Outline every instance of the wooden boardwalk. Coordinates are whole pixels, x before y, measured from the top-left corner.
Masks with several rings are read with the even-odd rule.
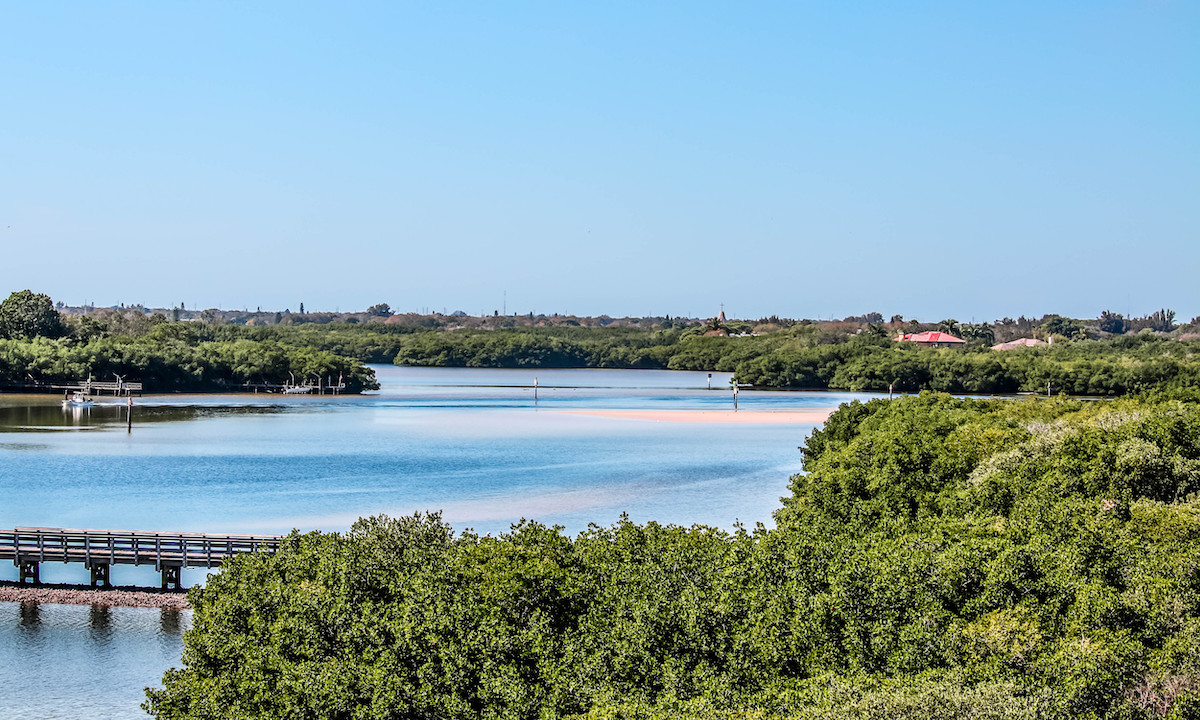
[[[181,587],[180,573],[183,567],[219,567],[225,559],[235,555],[254,552],[276,552],[282,536],[224,535],[196,533],[169,533],[25,527],[0,532],[0,560],[12,560],[20,570],[20,581],[39,582],[39,563],[46,562],[83,563],[91,572],[91,585],[109,586],[111,565],[152,565],[162,573],[162,588]]]

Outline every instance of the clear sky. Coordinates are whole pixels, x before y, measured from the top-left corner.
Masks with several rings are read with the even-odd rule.
[[[839,317],[873,311],[923,319],[986,320],[1050,312],[1092,318],[1105,309],[1140,315],[1168,306],[1186,320],[1200,311],[1200,3],[1182,0],[994,2],[267,2],[0,2],[0,294],[27,287],[68,303],[237,308],[356,310],[381,301],[398,310],[494,311],[586,314],[711,316],[723,302],[729,316]]]

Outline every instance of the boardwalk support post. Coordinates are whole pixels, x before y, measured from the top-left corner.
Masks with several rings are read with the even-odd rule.
[[[20,582],[24,584],[27,579],[31,579],[34,584],[40,584],[39,562],[35,560],[20,559],[18,563],[20,575]]]
[[[182,589],[181,582],[181,566],[165,565],[161,567],[162,577],[162,589],[165,590],[173,588],[177,590]]]
[[[111,565],[106,563],[95,563],[90,566],[90,574],[91,586],[96,588],[99,583],[99,587],[111,587],[110,576]]]

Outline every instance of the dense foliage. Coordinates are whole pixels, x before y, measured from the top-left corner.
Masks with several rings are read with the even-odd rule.
[[[113,380],[115,376],[143,382],[146,392],[203,391],[233,391],[246,389],[247,385],[313,382],[344,379],[347,393],[378,388],[372,370],[358,362],[326,351],[268,341],[200,341],[172,336],[179,325],[163,325],[143,338],[99,338],[84,342],[67,339],[0,340],[0,385],[23,387],[80,381],[90,377],[99,380]]]
[[[63,323],[49,296],[42,294],[36,294],[29,290],[24,290],[11,293],[8,298],[0,302],[0,338],[29,339],[41,336],[48,337],[60,337],[64,332]]]
[[[1098,341],[1083,341],[1005,351],[982,348],[971,350],[927,348],[904,343],[855,340],[842,344],[806,347],[794,344],[782,344],[732,366],[739,380],[758,386],[781,387],[818,387],[856,391],[886,391],[890,385],[903,392],[930,390],[955,393],[993,393],[1046,392],[1048,382],[1052,392],[1076,395],[1122,395],[1157,388],[1200,388],[1200,342],[1169,340],[1150,333]]]
[[[285,384],[345,384],[345,391],[353,393],[379,388],[372,370],[350,356],[358,356],[359,345],[346,354],[342,335],[325,330],[316,341],[303,331],[293,330],[287,338],[271,329],[229,328],[190,322],[170,322],[161,314],[149,315],[138,310],[123,311],[105,310],[92,315],[63,318],[47,296],[26,290],[13,293],[0,304],[0,387],[34,389],[86,380],[111,381],[119,377],[131,382],[141,382],[146,392],[247,390],[255,386],[281,386]]]
[[[682,333],[675,330],[647,330],[620,328],[528,328],[518,330],[431,332],[416,334],[401,339],[393,362],[400,365],[463,367],[536,367],[665,368],[677,350]]]
[[[759,387],[886,391],[891,386],[902,393],[929,390],[957,393],[993,393],[1046,392],[1080,395],[1121,395],[1161,387],[1200,387],[1200,342],[1169,340],[1150,333],[1098,341],[1084,341],[1001,352],[981,345],[969,350],[928,348],[894,341],[880,329],[848,337],[829,334],[814,326],[802,326],[768,335],[752,337],[706,336],[693,331],[602,328],[558,328],[485,331],[423,332],[395,338],[394,363],[404,365],[461,367],[620,367],[734,372],[739,382]]]
[[[560,530],[525,521],[500,538],[455,533],[436,516],[362,519],[348,534],[294,533],[278,554],[240,557],[191,594],[195,626],[185,636],[184,669],[167,672],[163,689],[148,691],[148,709],[160,718],[876,718],[1200,718],[1200,406],[1175,401],[963,400],[927,395],[843,406],[805,445],[803,474],[794,476],[775,528],[725,530],[621,522],[566,538]]]
[[[337,323],[318,325],[256,326],[210,325],[199,323],[179,323],[175,332],[182,333],[194,341],[220,341],[229,342],[241,340],[277,343],[326,351],[367,363],[391,363],[399,352],[403,337],[421,331],[418,327],[380,324],[364,325]]]

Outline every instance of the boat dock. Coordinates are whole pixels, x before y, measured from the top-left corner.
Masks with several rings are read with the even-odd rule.
[[[99,382],[90,380],[76,383],[50,386],[56,389],[62,389],[69,392],[82,392],[89,395],[95,394],[102,395],[108,393],[118,396],[142,395],[143,386],[142,382],[128,382],[121,380],[114,382]]]
[[[239,554],[258,552],[274,553],[278,549],[283,536],[225,535],[197,533],[171,533],[24,527],[0,532],[0,560],[11,560],[20,569],[20,582],[40,582],[39,567],[41,562],[83,563],[90,571],[92,586],[110,587],[111,565],[153,565],[162,575],[162,589],[181,588],[181,570],[185,567],[218,567],[227,559]]]
[[[339,377],[337,383],[331,378],[326,379],[318,378],[317,382],[295,383],[273,383],[265,382],[255,383],[247,382],[242,384],[243,391],[256,393],[303,394],[323,395],[328,394],[335,395],[344,394],[347,384]]]
[[[111,394],[115,396],[123,396],[142,395],[143,389],[143,382],[128,382],[121,380],[113,382],[103,382],[89,380],[70,383],[45,383],[32,381],[20,383],[7,383],[1,389],[5,391],[14,392],[44,393],[49,392],[79,392],[89,395]]]

